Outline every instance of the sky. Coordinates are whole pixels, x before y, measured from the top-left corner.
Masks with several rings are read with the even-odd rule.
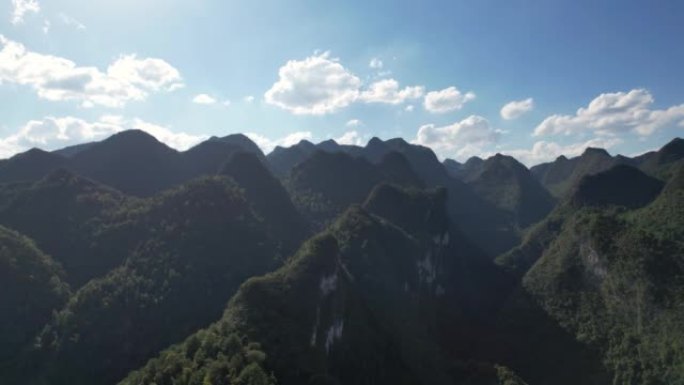
[[[342,143],[362,145],[375,136],[385,139],[397,137],[432,148],[440,157],[463,161],[472,156],[488,156],[498,152],[514,156],[529,166],[561,156],[577,156],[589,145],[630,156],[659,148],[673,138],[684,136],[684,3],[680,0],[391,0],[342,1],[316,0],[193,0],[0,0],[0,157],[8,157],[33,147],[51,150],[78,143],[99,140],[124,129],[143,129],[175,149],[184,150],[209,137],[244,132],[266,152],[305,139],[315,142],[332,138]]]

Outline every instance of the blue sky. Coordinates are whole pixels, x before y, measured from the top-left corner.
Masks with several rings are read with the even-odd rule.
[[[90,2],[69,0],[0,0],[0,157],[35,147],[51,149],[88,140],[97,140],[122,129],[142,128],[173,147],[184,149],[211,135],[246,132],[266,150],[307,138],[314,141],[335,138],[348,143],[363,143],[372,137],[399,137],[432,147],[440,156],[464,160],[471,156],[506,152],[530,164],[550,160],[561,154],[578,155],[587,145],[606,147],[613,153],[632,155],[656,148],[684,132],[684,51],[680,45],[684,30],[684,2],[672,0],[628,1],[493,0],[461,1],[311,1],[127,0]]]

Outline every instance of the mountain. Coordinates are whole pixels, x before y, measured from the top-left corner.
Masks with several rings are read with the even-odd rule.
[[[547,191],[533,176],[527,168],[512,157],[498,154],[486,160],[480,167],[479,171],[473,172],[468,179],[468,183],[476,193],[492,204],[499,208],[510,212],[514,214],[517,222],[522,228],[541,220],[554,208],[555,201]]]
[[[465,166],[461,163],[452,159],[445,159],[442,163],[451,177],[458,177],[460,170]]]
[[[66,147],[56,150],[52,151],[53,155],[54,154],[60,155],[67,158],[70,158],[79,153],[87,149],[98,142],[88,142],[86,143],[78,144]]]
[[[322,151],[316,151],[313,155],[294,167],[288,177],[286,183],[295,203],[306,216],[322,227],[342,212],[350,205],[356,203],[362,203],[371,191],[373,187],[382,182],[389,182],[407,185],[421,182],[405,160],[398,154],[387,154],[387,158],[380,160],[380,164],[373,164],[363,158],[351,156],[342,152],[330,153]]]
[[[222,137],[211,137],[208,141],[218,141],[226,143],[231,144],[241,149],[246,152],[251,153],[257,156],[260,161],[265,162],[266,160],[264,153],[261,150],[253,141],[243,134],[232,134]]]
[[[532,172],[547,189],[556,197],[561,198],[570,193],[577,184],[584,176],[594,174],[608,169],[618,164],[629,163],[629,159],[622,157],[612,157],[606,150],[595,148],[587,148],[581,156],[570,159],[563,156],[557,158],[554,162],[535,166],[531,168]]]
[[[158,385],[194,382],[182,374],[190,367],[196,379],[213,378],[214,371],[237,374],[244,370],[235,358],[236,336],[245,335],[244,340],[261,351],[260,359],[252,362],[264,384],[383,383],[429,384],[451,383],[457,378],[471,378],[472,383],[497,383],[497,370],[490,365],[459,366],[446,360],[428,326],[439,317],[428,304],[450,298],[454,287],[447,266],[455,262],[449,252],[451,242],[444,207],[445,196],[443,192],[432,195],[402,192],[386,185],[375,190],[366,205],[374,206],[377,200],[390,194],[403,203],[410,214],[397,219],[402,228],[357,206],[350,209],[329,229],[311,239],[280,269],[274,273],[247,281],[231,301],[221,320],[166,352],[139,371],[133,373],[121,384],[143,384],[158,379]],[[501,368],[501,374],[515,378],[511,371]],[[267,372],[272,372],[274,378],[268,379]],[[393,215],[395,207],[385,211]],[[218,349],[205,349],[210,344]],[[201,353],[187,354],[194,349]],[[269,325],[282,325],[274,329]]]
[[[516,371],[489,359],[512,357],[533,347],[540,351],[538,361],[524,368],[541,384],[601,383],[590,380],[589,365],[579,369],[575,362],[584,363],[572,354],[572,341],[556,341],[557,347],[546,340],[524,340],[532,335],[523,334],[519,347],[511,348],[516,342],[501,334],[494,336],[499,346],[491,353],[479,355],[480,345],[476,341],[493,333],[488,328],[504,288],[500,274],[479,255],[450,224],[445,210],[446,190],[424,191],[381,185],[374,189],[364,205],[350,208],[329,228],[311,239],[282,267],[273,273],[247,281],[230,302],[221,320],[167,350],[130,375],[120,384],[193,384],[209,381],[228,384],[249,369],[260,384],[330,384],[386,383],[413,384],[525,384]],[[533,331],[535,338],[543,336]],[[248,356],[249,348],[256,352]],[[543,325],[534,324],[532,330]]]
[[[203,175],[215,175],[222,165],[236,152],[245,151],[253,153],[264,162],[266,161],[262,152],[252,141],[242,134],[231,135],[221,138],[214,137],[184,152],[173,150],[142,130],[128,130],[115,134],[105,140],[70,147],[50,153],[35,149],[0,162],[0,183],[37,180],[59,168],[64,168],[133,196],[149,196]]]
[[[30,236],[42,250],[48,253],[63,266],[66,275],[63,279],[78,288],[92,278],[105,274],[124,260],[126,234],[118,234],[116,229],[110,229],[108,225],[112,214],[133,200],[116,191],[62,169],[58,169],[37,182],[16,185],[0,186],[0,191],[4,191],[6,196],[0,210],[0,223]]]
[[[68,161],[63,156],[34,148],[23,153],[18,154],[8,159],[0,161],[0,183],[30,181],[42,178],[46,174],[66,165]]]
[[[684,379],[684,343],[684,329],[679,321],[683,315],[680,305],[684,291],[684,283],[681,279],[684,272],[682,234],[684,211],[684,196],[675,176],[668,187],[658,194],[663,184],[628,166],[617,166],[611,170],[583,178],[574,194],[531,232],[521,246],[496,260],[521,275],[524,288],[546,312],[579,341],[601,352],[606,366],[616,384],[678,383]]]
[[[49,319],[53,312],[65,303],[69,295],[69,286],[63,280],[64,275],[59,265],[37,248],[30,239],[0,225],[0,279],[2,286],[0,293],[0,307],[2,311],[0,317],[0,368],[17,359],[21,351]]]
[[[658,177],[665,178],[671,173],[671,166],[677,162],[684,158],[684,139],[676,138],[657,151],[650,152],[646,154],[636,157],[635,160],[639,166],[639,168],[645,172]]]
[[[37,379],[52,384],[86,384],[96,382],[110,385],[123,377],[130,369],[142,364],[158,351],[188,335],[219,317],[225,304],[242,282],[251,276],[263,274],[278,265],[278,239],[274,239],[253,212],[240,189],[226,178],[214,177],[194,181],[144,202],[125,214],[125,221],[118,225],[140,234],[140,242],[126,257],[126,262],[100,278],[91,281],[76,292],[65,307],[54,315],[39,337],[38,348],[31,357],[44,357],[36,371]],[[18,373],[26,372],[26,368],[18,367]]]
[[[0,325],[0,382],[34,385],[87,384],[324,384],[397,383],[404,384],[676,384],[684,381],[684,333],[682,305],[684,301],[684,167],[678,139],[654,152],[632,159],[591,148],[578,158],[557,160],[530,170],[509,156],[474,158],[462,165],[440,161],[431,150],[399,139],[372,139],[366,147],[340,145],[333,141],[295,146],[306,153],[283,175],[275,175],[272,163],[244,135],[212,138],[183,153],[171,149],[141,131],[129,131],[63,154],[33,150],[0,163],[0,226]],[[555,198],[542,185],[543,178],[563,193]]]
[[[295,166],[300,163],[316,151],[316,146],[312,143],[306,140],[301,140],[300,142],[293,146],[286,148],[279,146],[275,147],[273,151],[267,155],[267,159],[274,174],[281,177],[288,175]]]
[[[244,190],[249,202],[260,217],[270,233],[283,242],[280,251],[286,255],[295,250],[298,246],[309,234],[310,230],[307,222],[293,204],[289,195],[279,180],[273,176],[255,153],[241,152],[236,152],[222,167],[218,174],[230,177]]]
[[[145,132],[138,130],[122,131],[85,149],[71,158],[69,168],[77,173],[86,176],[99,182],[116,188],[128,194],[143,196],[149,195],[168,187],[181,182],[182,176],[177,172],[180,166],[178,160],[178,152],[170,148]]]
[[[612,205],[630,208],[637,208],[642,207],[654,200],[663,188],[664,183],[657,179],[650,177],[637,169],[626,165],[619,165],[598,174],[589,175],[582,179],[571,196],[572,202],[580,206],[603,206]]]

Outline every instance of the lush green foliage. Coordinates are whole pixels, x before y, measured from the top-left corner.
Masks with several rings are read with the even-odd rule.
[[[39,250],[32,241],[17,233],[0,226],[0,282],[2,286],[0,293],[0,368],[8,364],[8,361],[18,358],[21,349],[32,340],[44,323],[48,321],[53,311],[61,306],[66,300],[69,294],[69,286],[63,282],[63,272],[58,264]]]

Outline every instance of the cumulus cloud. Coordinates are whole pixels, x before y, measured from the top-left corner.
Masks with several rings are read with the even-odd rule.
[[[399,83],[394,79],[385,79],[370,84],[366,90],[362,89],[363,83],[359,78],[341,64],[338,59],[331,58],[328,52],[309,57],[303,60],[289,60],[279,71],[279,80],[266,92],[265,97],[266,102],[300,115],[322,115],[335,112],[356,102],[395,104],[400,104],[408,100],[420,98],[424,93],[424,87],[418,86],[400,88]],[[380,66],[379,62],[374,62],[374,66]]]
[[[298,131],[277,139],[272,139],[260,134],[254,133],[245,133],[245,135],[257,144],[261,148],[264,153],[270,153],[276,146],[287,147],[293,146],[303,140],[311,140],[313,136],[311,132],[307,131]]]
[[[415,106],[413,105],[408,105],[405,107],[405,111],[408,112],[413,112],[415,108]]]
[[[295,114],[306,115],[322,115],[334,112],[351,104],[357,99],[361,85],[361,80],[341,65],[337,59],[330,58],[329,52],[309,57],[303,60],[291,60],[279,69],[279,80],[264,94],[266,102],[289,111]]]
[[[91,107],[97,105],[108,107],[123,107],[127,102],[144,100],[150,92],[172,91],[183,86],[182,79],[178,70],[163,60],[151,58],[139,59],[134,55],[122,56],[109,66],[105,73],[94,67],[82,67],[70,60],[60,57],[32,52],[20,43],[12,41],[0,35],[0,83],[5,82],[28,86],[34,89],[40,98],[53,101],[79,101],[83,107]]]
[[[35,0],[12,0],[12,4],[13,8],[12,14],[11,23],[16,25],[22,23],[24,20],[24,16],[28,13],[36,13],[40,12],[40,4]]]
[[[49,116],[39,120],[31,120],[24,125],[15,133],[0,139],[0,158],[5,158],[34,147],[50,150],[86,142],[102,140],[115,133],[128,129],[139,129],[147,132],[168,145],[179,150],[185,150],[207,138],[207,136],[187,134],[182,132],[177,133],[168,128],[138,119],[126,119],[120,116],[107,115],[91,122],[75,117],[55,117]]]
[[[468,117],[461,121],[445,126],[438,127],[433,124],[423,125],[419,129],[414,143],[430,147],[436,152],[443,156],[451,156],[462,157],[469,153],[480,151],[483,146],[497,142],[500,132],[492,127],[487,119],[480,116],[473,115]]]
[[[438,91],[433,91],[426,94],[424,101],[424,106],[427,111],[434,113],[444,113],[459,110],[464,106],[464,104],[475,99],[476,95],[472,92],[463,93],[455,87],[451,87]]]
[[[217,103],[217,100],[213,97],[207,94],[198,94],[192,99],[193,103],[198,104],[208,105],[212,105]]]
[[[255,101],[255,97],[250,95],[251,96],[245,96],[243,100],[247,103],[253,103]]]
[[[384,79],[371,84],[367,90],[363,91],[360,95],[360,100],[369,103],[402,104],[407,100],[416,99],[422,97],[424,93],[424,87],[420,86],[406,87],[404,89],[400,89],[399,84],[395,79]]]
[[[353,130],[344,133],[339,137],[334,139],[338,144],[347,145],[352,145],[361,146],[364,144],[364,140],[361,134],[357,130]]]
[[[541,141],[536,141],[530,149],[523,149],[503,150],[500,152],[514,157],[526,165],[531,166],[541,163],[552,161],[562,155],[569,157],[579,156],[589,147],[609,149],[623,142],[617,138],[595,138],[584,142],[567,144],[563,145],[555,142]]]
[[[574,115],[551,115],[535,128],[534,136],[557,134],[567,135],[583,133],[590,133],[602,136],[613,136],[626,133],[635,133],[641,136],[647,136],[664,127],[684,124],[684,104],[670,107],[664,110],[651,109],[655,99],[646,89],[635,89],[628,92],[604,93],[592,100],[587,107],[579,108]]]
[[[503,119],[510,120],[516,119],[526,113],[534,109],[534,102],[532,98],[527,98],[527,99],[516,101],[512,101],[504,105],[501,110],[500,114]]]
[[[361,120],[357,119],[352,119],[346,122],[346,124],[347,127],[358,127],[364,124],[363,123]]]
[[[369,64],[369,67],[373,69],[382,69],[384,65],[383,61],[381,59],[377,58],[372,58]]]

